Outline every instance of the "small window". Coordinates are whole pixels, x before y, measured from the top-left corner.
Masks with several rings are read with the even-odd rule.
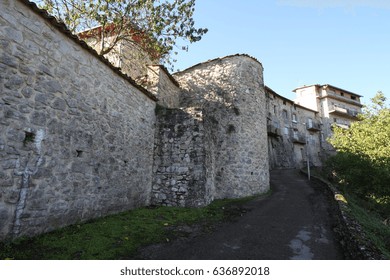
[[[342,95],[340,96],[344,96],[344,93],[343,92],[339,93]]]
[[[289,134],[289,128],[288,127],[284,127],[284,134],[287,135]]]
[[[356,97],[355,96],[351,96],[352,101],[353,100],[356,100]]]
[[[286,110],[283,110],[283,118],[286,120],[288,120],[288,114]]]
[[[297,116],[294,112],[292,115],[292,122],[297,123]]]

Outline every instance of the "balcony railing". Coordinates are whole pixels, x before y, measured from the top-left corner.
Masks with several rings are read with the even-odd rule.
[[[340,107],[333,105],[335,106],[330,107],[329,109],[329,113],[351,118],[357,118],[357,115],[360,113],[354,110],[344,108]]]
[[[301,133],[295,133],[291,135],[291,139],[293,143],[306,144],[306,139],[305,134]]]
[[[324,93],[320,93],[318,96],[318,97],[323,98],[325,97],[332,98],[349,103],[355,105],[361,106],[361,104],[359,100],[353,99],[343,96],[340,95],[332,91],[327,91]]]
[[[321,129],[321,125],[319,123],[315,122],[310,122],[306,123],[306,126],[307,130],[314,131],[320,131]]]
[[[267,127],[267,131],[269,136],[271,136],[276,137],[281,136],[281,132],[280,127],[279,129],[276,125],[272,124],[268,124]]]

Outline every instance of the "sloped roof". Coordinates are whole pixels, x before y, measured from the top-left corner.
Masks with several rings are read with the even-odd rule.
[[[328,84],[324,84],[322,85],[318,84],[314,84],[312,85],[305,85],[294,89],[293,92],[297,91],[296,90],[305,88],[314,86],[323,88],[327,88],[328,87],[334,89],[339,90],[346,93],[350,94],[354,96],[360,97],[364,97],[360,95],[344,89]]]
[[[265,86],[265,90],[270,92],[275,95],[279,98],[290,103],[295,106],[312,112],[317,113],[318,113],[318,111],[311,109],[296,103],[294,101],[282,96],[281,95],[277,93],[269,87],[267,86]]]

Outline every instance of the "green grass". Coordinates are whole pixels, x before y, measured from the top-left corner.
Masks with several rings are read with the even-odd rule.
[[[374,199],[370,198],[364,199],[358,197],[349,191],[347,187],[343,185],[337,185],[337,188],[341,191],[348,202],[347,204],[349,213],[358,221],[367,236],[382,253],[387,259],[390,259],[390,225],[386,225],[384,221],[390,218],[390,208],[388,199]],[[328,176],[321,170],[313,169],[312,174],[319,177],[325,178]]]
[[[49,233],[32,238],[22,238],[9,242],[0,243],[0,259],[64,260],[83,259],[133,259],[138,248],[145,245],[162,242],[170,242],[175,236],[175,227],[182,225],[201,224],[204,229],[209,229],[219,222],[230,218],[238,214],[240,205],[254,197],[244,199],[215,201],[207,207],[201,208],[184,208],[170,207],[142,208],[90,221],[86,223],[74,225]]]
[[[350,212],[358,222],[359,222],[367,236],[383,254],[387,259],[390,259],[390,226],[385,224],[384,223],[385,218],[378,212],[378,208],[373,207],[372,203],[368,203],[350,194],[346,193],[345,195],[347,199],[350,211]]]

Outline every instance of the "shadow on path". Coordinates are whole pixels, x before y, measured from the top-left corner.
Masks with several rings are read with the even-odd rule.
[[[249,212],[232,222],[223,223],[211,233],[198,235],[190,238],[182,238],[166,244],[157,244],[141,249],[138,258],[147,259],[239,259],[243,260],[248,259],[286,260],[293,259],[326,259],[335,260],[344,258],[341,247],[337,241],[337,237],[334,231],[337,221],[331,202],[331,198],[321,185],[309,181],[296,170],[273,170],[271,174],[271,183],[272,193],[269,197],[256,199],[243,205]]]

